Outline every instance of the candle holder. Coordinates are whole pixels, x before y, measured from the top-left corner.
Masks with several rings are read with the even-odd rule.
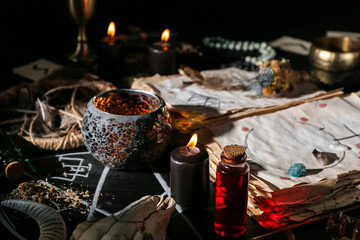
[[[165,103],[161,98],[149,92],[132,89],[118,89],[105,92],[92,98],[89,102],[82,121],[82,131],[84,143],[86,147],[96,159],[106,166],[116,169],[133,170],[140,170],[157,160],[160,155],[166,148],[171,136],[171,132],[172,128],[170,120],[170,116]]]

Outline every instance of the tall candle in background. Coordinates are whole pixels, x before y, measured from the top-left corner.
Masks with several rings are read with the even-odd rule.
[[[117,80],[120,78],[123,71],[124,64],[122,62],[122,58],[121,47],[122,47],[120,39],[115,35],[116,31],[115,23],[111,22],[108,27],[107,36],[102,39],[100,45],[98,64],[98,70],[100,77],[103,77],[107,79],[113,80]],[[122,84],[117,84],[120,85]]]
[[[182,146],[175,149],[171,152],[170,163],[170,169],[171,167],[170,175],[171,197],[175,198],[176,203],[182,206],[189,207],[197,205],[205,205],[209,198],[209,156],[206,150],[196,147],[197,139],[197,135],[194,134],[187,146]]]
[[[174,74],[176,71],[176,54],[175,47],[169,42],[170,34],[169,28],[163,31],[160,42],[156,42],[151,45],[149,49],[149,68],[150,74],[154,74],[167,75]]]

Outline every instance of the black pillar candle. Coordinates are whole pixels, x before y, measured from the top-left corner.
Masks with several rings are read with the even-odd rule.
[[[124,68],[122,52],[122,45],[119,37],[115,36],[115,26],[113,22],[109,24],[108,35],[101,40],[100,45],[98,56],[98,71],[100,76],[107,79],[114,80],[118,80],[121,76]]]
[[[149,68],[150,74],[154,74],[167,75],[174,74],[176,71],[176,51],[174,46],[169,42],[168,41],[170,34],[170,32],[167,28],[163,33],[161,39],[163,41],[153,43],[149,48]]]
[[[176,148],[171,152],[170,161],[171,172],[170,175],[171,195],[179,205],[187,207],[205,205],[209,198],[209,155],[205,149],[201,149],[195,146],[188,146],[190,145]]]

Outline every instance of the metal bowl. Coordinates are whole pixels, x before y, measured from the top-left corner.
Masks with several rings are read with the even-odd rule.
[[[117,89],[105,92],[92,98],[89,102],[83,118],[81,131],[83,135],[84,144],[92,155],[103,164],[115,169],[134,170],[140,170],[157,160],[160,155],[165,149],[170,139],[172,129],[169,112],[167,111],[165,102],[158,96],[142,90],[128,89]],[[104,101],[107,108],[101,109],[99,105],[95,105],[99,99]],[[122,113],[117,110],[127,105],[126,113]],[[116,114],[109,112],[108,109],[118,111]],[[145,109],[146,113],[140,112]]]
[[[310,50],[309,60],[311,64],[315,67],[323,70],[332,71],[342,71],[352,69],[358,67],[360,63],[360,44],[356,41],[353,40],[348,37],[321,37],[313,41]]]

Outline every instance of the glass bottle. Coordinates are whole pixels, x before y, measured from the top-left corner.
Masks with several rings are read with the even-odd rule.
[[[248,194],[249,170],[250,170],[249,166],[246,162],[247,157],[245,151],[245,147],[237,145],[229,145],[224,147],[224,149],[221,155],[221,161],[217,167],[216,178],[215,207],[215,220],[214,224],[215,232],[220,235],[226,237],[235,237],[243,235],[246,230],[247,204]]]

